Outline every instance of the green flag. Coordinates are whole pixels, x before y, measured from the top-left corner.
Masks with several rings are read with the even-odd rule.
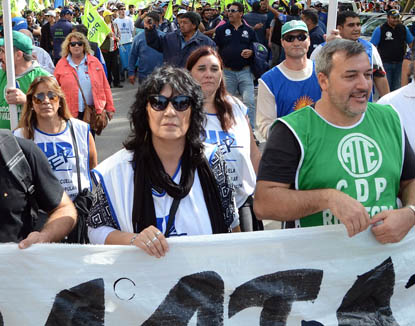
[[[44,10],[44,6],[38,1],[33,0],[29,0],[29,6],[28,4],[29,9],[36,13],[42,10],[43,8]]]
[[[88,28],[88,40],[92,42],[96,42],[100,47],[104,41],[106,37],[111,31],[110,27],[106,24],[104,20],[90,2],[89,0],[86,0],[85,4],[83,20],[83,24]]]
[[[172,19],[173,15],[173,1],[171,0],[170,1],[168,5],[167,9],[165,13],[164,18],[169,21]]]

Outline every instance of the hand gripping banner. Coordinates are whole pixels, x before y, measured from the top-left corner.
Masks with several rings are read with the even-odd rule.
[[[136,247],[49,244],[37,245],[25,250],[19,250],[16,244],[0,245],[1,264],[0,301],[0,325],[45,325],[49,326],[74,325],[102,326],[107,325],[197,325],[201,326],[232,325],[282,325],[309,326],[328,325],[356,326],[360,325],[405,326],[414,325],[415,315],[415,236],[412,230],[401,243],[385,245],[377,243],[370,230],[349,239],[342,225],[323,227],[169,239],[170,250],[164,258],[158,259],[149,256]]]

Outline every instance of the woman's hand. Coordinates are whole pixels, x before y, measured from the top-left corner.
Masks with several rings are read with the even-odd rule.
[[[138,234],[132,242],[131,244],[136,246],[147,252],[150,256],[155,256],[158,258],[164,256],[169,249],[168,244],[164,236],[157,228],[153,226],[149,226]]]

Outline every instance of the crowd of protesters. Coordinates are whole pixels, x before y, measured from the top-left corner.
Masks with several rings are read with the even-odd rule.
[[[263,230],[262,219],[282,220],[284,227],[303,227],[344,223],[350,237],[371,227],[376,240],[383,243],[400,241],[415,224],[415,134],[410,126],[415,116],[411,109],[415,107],[413,29],[402,24],[399,4],[395,2],[355,2],[356,12],[339,6],[336,29],[326,34],[328,7],[320,2],[294,3],[261,1],[229,3],[226,7],[204,1],[158,2],[137,7],[111,0],[97,9],[110,31],[101,44],[88,41],[88,28],[83,25],[83,7],[48,8],[37,13],[29,11],[12,19],[16,87],[6,88],[6,65],[4,39],[0,39],[1,86],[0,99],[0,129],[10,129],[9,104],[17,105],[19,128],[13,131],[18,143],[32,170],[34,193],[19,189],[4,154],[0,163],[0,241],[21,241],[21,248],[33,243],[59,241],[78,223],[87,227],[91,243],[135,245],[155,257],[164,256],[168,250],[166,237]],[[94,138],[98,119],[111,120],[116,113],[111,88],[123,88],[126,81],[134,85],[138,80],[138,90],[130,114],[131,131],[123,149],[98,165]],[[370,42],[361,38],[361,24],[358,12],[386,13],[386,22],[375,29]],[[85,187],[93,192],[89,215],[80,220],[73,205]],[[38,230],[33,226],[33,209],[50,217]],[[265,148],[259,149],[257,137],[266,141]]]

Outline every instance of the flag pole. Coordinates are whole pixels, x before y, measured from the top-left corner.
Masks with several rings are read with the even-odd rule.
[[[15,76],[14,59],[13,41],[12,34],[12,24],[11,11],[10,0],[2,0],[3,10],[3,15],[4,37],[4,47],[6,60],[6,64],[7,84],[6,89],[11,88],[15,88],[16,86]],[[9,104],[10,120],[11,130],[17,128],[18,122],[17,105],[13,104]]]

